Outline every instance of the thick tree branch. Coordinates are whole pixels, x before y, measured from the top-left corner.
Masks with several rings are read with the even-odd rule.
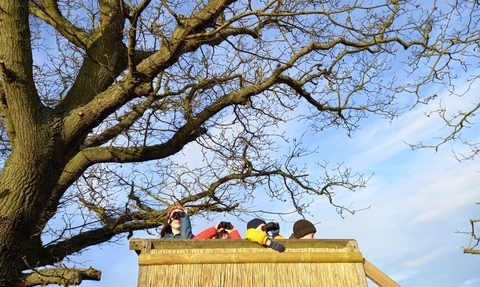
[[[137,71],[151,78],[155,77],[160,72],[173,64],[184,52],[189,51],[198,46],[198,45],[194,39],[194,43],[188,43],[188,39],[187,36],[201,32],[212,24],[225,9],[227,7],[237,0],[211,0],[198,12],[193,14],[187,18],[180,19],[179,23],[169,39],[163,43],[161,49],[137,66]]]
[[[95,96],[107,89],[127,66],[127,49],[123,41],[123,31],[125,18],[118,0],[106,0],[104,1],[99,1],[100,7],[100,20],[94,36],[91,41],[87,46],[85,51],[86,55],[81,68],[79,71],[74,83],[63,100],[59,103],[58,108],[62,110],[71,110],[84,105],[91,101]]]
[[[101,271],[95,269],[91,267],[89,268],[49,268],[38,270],[34,272],[25,274],[21,276],[19,287],[42,286],[53,284],[63,285],[67,286],[74,285],[79,285],[83,280],[87,280],[100,281],[101,277]]]
[[[90,34],[78,27],[74,25],[62,15],[58,7],[58,1],[54,0],[31,0],[29,6],[31,14],[49,24],[53,27],[61,34],[72,43],[83,49],[86,49],[88,45]]]
[[[64,238],[60,241],[51,243],[39,250],[34,254],[27,255],[25,259],[28,263],[24,265],[23,270],[27,270],[34,266],[40,266],[51,265],[61,261],[68,256],[76,253],[88,247],[107,242],[116,236],[123,233],[139,230],[143,230],[160,226],[166,221],[166,210],[162,211],[145,213],[146,212],[131,212],[115,217],[109,217],[106,223],[101,227],[80,233],[68,238]]]

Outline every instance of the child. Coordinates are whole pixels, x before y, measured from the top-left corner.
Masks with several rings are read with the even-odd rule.
[[[256,218],[247,223],[247,230],[244,238],[262,245],[267,246],[279,252],[284,252],[286,248],[282,244],[275,242],[269,238],[267,232],[263,227],[266,226],[266,221]],[[278,238],[277,236],[274,238]]]
[[[225,222],[223,221],[221,222],[220,222],[216,225],[205,230],[195,236],[194,239],[241,239],[241,237],[239,233],[234,226],[234,225],[229,222]]]
[[[167,213],[167,222],[163,226],[160,233],[160,238],[171,239],[190,239],[194,237],[192,233],[190,219],[187,213],[187,209],[182,206],[172,206]]]
[[[293,226],[293,233],[290,237],[289,239],[314,239],[314,235],[317,231],[315,227],[310,221],[303,219],[296,221]]]

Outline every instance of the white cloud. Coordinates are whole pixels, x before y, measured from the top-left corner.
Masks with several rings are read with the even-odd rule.
[[[419,194],[416,200],[425,204],[420,213],[412,220],[411,224],[419,224],[452,216],[460,212],[465,206],[474,202],[478,197],[477,191],[478,189],[478,182],[472,181],[470,179],[480,176],[473,168],[465,168],[461,174],[454,173],[452,178],[452,173],[444,172],[440,172],[435,175],[435,179],[430,179],[431,184]]]
[[[413,256],[415,260],[409,260],[403,263],[403,267],[410,268],[418,268],[423,266],[431,262],[436,259],[440,256],[444,254],[452,248],[450,247],[444,247],[442,248],[434,251],[426,255],[422,256],[419,258],[415,258],[415,256]]]

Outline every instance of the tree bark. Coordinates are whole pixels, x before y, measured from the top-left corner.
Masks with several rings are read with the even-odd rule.
[[[0,177],[0,286],[16,286],[22,270],[28,255],[26,251],[33,251],[38,241],[34,239],[41,234],[41,229],[37,224],[42,211],[43,204],[48,200],[50,192],[60,176],[65,159],[60,156],[55,156],[56,145],[55,141],[58,130],[45,120],[53,113],[41,104],[34,84],[32,68],[33,60],[30,40],[28,0],[18,0],[14,1],[2,1],[1,7],[0,35],[5,38],[0,43],[0,61],[6,104],[13,124],[10,131],[12,146],[11,154],[6,161]]]
[[[101,271],[95,269],[90,267],[91,268],[61,268],[63,269],[55,268],[49,268],[35,271],[35,272],[23,275],[19,287],[24,287],[37,286],[39,285],[44,286],[48,284],[55,284],[68,286],[72,285],[73,286],[81,284],[83,280],[87,280],[100,281],[101,277]]]

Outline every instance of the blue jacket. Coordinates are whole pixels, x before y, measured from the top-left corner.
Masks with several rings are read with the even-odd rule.
[[[180,218],[180,233],[179,233],[175,235],[172,233],[166,233],[164,237],[161,238],[163,239],[190,239],[194,237],[193,233],[192,232],[191,223],[190,219],[188,215],[185,215],[185,217]]]

